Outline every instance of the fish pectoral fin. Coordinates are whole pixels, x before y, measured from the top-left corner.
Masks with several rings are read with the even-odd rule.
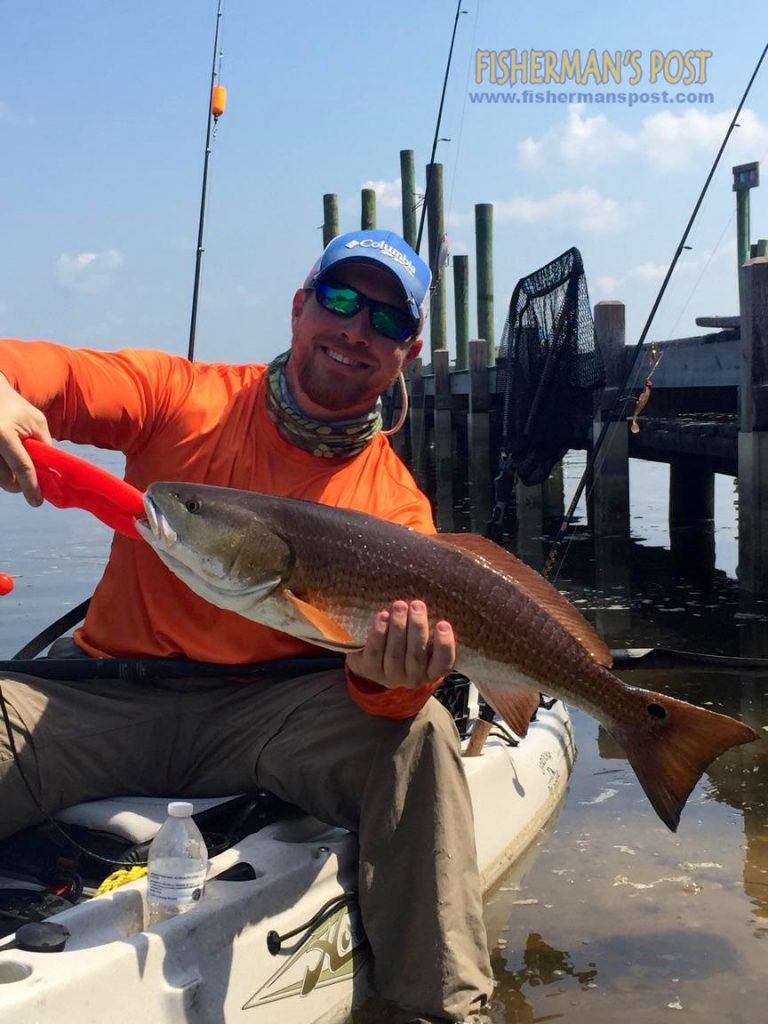
[[[490,686],[475,680],[478,690],[488,703],[513,731],[519,738],[524,738],[527,734],[530,722],[539,705],[539,693],[525,686],[516,686],[512,688]]]
[[[286,588],[284,596],[290,607],[296,620],[304,623],[308,629],[302,634],[301,638],[313,643],[317,643],[329,649],[343,653],[361,650],[361,643],[355,641],[345,628],[332,617],[322,610],[298,597]]]

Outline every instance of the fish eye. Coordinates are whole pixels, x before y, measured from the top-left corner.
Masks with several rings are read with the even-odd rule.
[[[195,515],[201,511],[202,507],[202,502],[197,499],[188,499],[184,504],[186,509],[190,514]]]

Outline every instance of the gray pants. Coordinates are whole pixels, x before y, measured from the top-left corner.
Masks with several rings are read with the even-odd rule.
[[[22,765],[49,814],[83,800],[130,794],[192,796],[228,795],[262,786],[324,821],[355,831],[359,838],[359,901],[365,930],[374,955],[374,982],[378,995],[406,1011],[446,1020],[460,1019],[481,1006],[492,990],[474,846],[471,804],[460,758],[457,732],[447,711],[433,698],[414,719],[394,721],[366,714],[349,699],[340,670],[289,680],[261,680],[241,684],[217,680],[175,680],[147,683],[113,681],[53,682],[20,675],[0,680]],[[42,817],[21,780],[0,717],[0,837],[40,821]]]

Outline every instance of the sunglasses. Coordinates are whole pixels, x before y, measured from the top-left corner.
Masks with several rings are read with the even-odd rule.
[[[405,311],[397,307],[370,298],[354,287],[338,284],[331,281],[325,281],[316,283],[314,290],[317,301],[323,308],[344,318],[351,318],[367,306],[369,310],[370,324],[375,331],[391,341],[402,342],[416,334],[417,322]]]

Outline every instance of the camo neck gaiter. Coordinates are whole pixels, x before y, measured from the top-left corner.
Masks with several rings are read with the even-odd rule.
[[[268,413],[283,437],[291,443],[321,458],[349,457],[363,450],[382,427],[381,401],[368,413],[352,419],[337,421],[318,421],[307,416],[299,410],[288,389],[285,370],[290,352],[285,352],[274,359],[267,368],[267,382],[266,397]]]

